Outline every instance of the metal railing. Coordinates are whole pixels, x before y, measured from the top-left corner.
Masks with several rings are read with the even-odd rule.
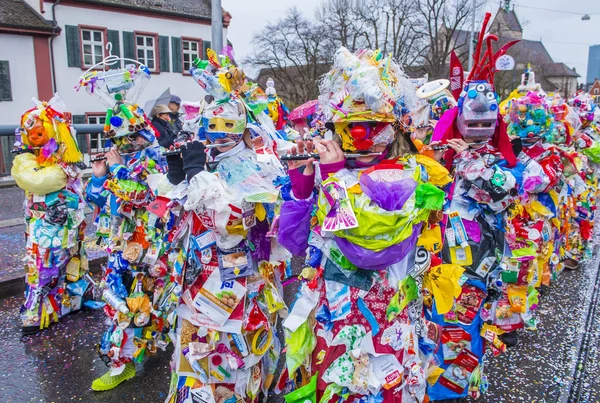
[[[73,126],[77,133],[76,138],[81,151],[84,153],[84,162],[88,163],[92,152],[97,152],[98,144],[102,143],[103,124],[74,124]],[[15,132],[19,127],[16,125],[0,125],[0,176],[6,176],[10,175],[12,164],[15,154],[11,154],[15,140]],[[91,147],[93,142],[96,147]]]

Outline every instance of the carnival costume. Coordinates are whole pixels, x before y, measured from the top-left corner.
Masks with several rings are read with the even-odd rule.
[[[228,56],[218,56],[210,49],[207,60],[195,60],[191,75],[209,93],[202,114],[199,138],[206,138],[209,149],[197,141],[182,146],[183,167],[187,178],[169,193],[171,209],[181,217],[172,236],[171,254],[178,257],[171,271],[181,292],[176,321],[177,335],[172,363],[172,379],[168,402],[214,401],[219,403],[233,401],[256,402],[261,392],[266,395],[271,384],[282,352],[277,331],[278,312],[285,308],[280,280],[286,276],[291,255],[277,243],[274,237],[275,205],[281,184],[286,176],[279,161],[269,153],[257,154],[251,147],[254,137],[263,136],[261,144],[266,147],[278,138],[273,123],[266,112],[268,104],[267,96],[259,87],[246,81],[243,73]]]
[[[27,241],[25,301],[20,313],[23,324],[23,333],[30,333],[47,328],[52,323],[58,322],[60,317],[80,309],[87,290],[91,290],[89,281],[85,278],[88,270],[88,264],[83,242],[85,229],[85,201],[83,195],[82,172],[79,164],[83,159],[76,142],[75,133],[64,114],[65,106],[56,95],[48,102],[34,101],[36,106],[23,114],[16,144],[19,154],[15,157],[11,173],[18,186],[27,192],[24,204]]]
[[[88,183],[86,191],[88,200],[96,206],[96,221],[98,242],[104,246],[109,255],[107,264],[104,268],[101,285],[103,298],[106,303],[104,309],[109,327],[97,348],[99,355],[110,370],[103,376],[95,380],[92,385],[93,390],[100,391],[112,389],[122,382],[135,376],[135,363],[143,362],[144,357],[165,349],[168,342],[169,323],[166,319],[170,311],[174,309],[171,303],[171,293],[175,285],[171,283],[164,254],[168,244],[167,229],[172,218],[155,201],[158,190],[151,185],[165,180],[160,154],[151,146],[155,139],[155,133],[144,112],[135,102],[151,77],[147,67],[132,65],[120,69],[104,71],[93,71],[82,76],[78,88],[82,88],[108,108],[104,133],[121,156],[122,162],[109,166],[107,174],[101,177],[93,176]]]

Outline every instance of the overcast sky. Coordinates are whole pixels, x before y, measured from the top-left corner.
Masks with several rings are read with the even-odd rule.
[[[575,68],[584,81],[587,68],[588,51],[589,45],[600,44],[600,0],[513,0],[518,18],[523,26],[525,39],[542,40],[554,60]],[[323,0],[222,0],[222,7],[233,15],[227,38],[233,43],[236,50],[236,57],[239,61],[252,52],[252,34],[262,28],[266,23],[275,21],[284,16],[287,9],[295,6],[307,16],[313,17],[316,6]],[[499,0],[488,0],[486,11],[496,12],[500,2]],[[590,14],[591,20],[581,21],[582,14]],[[479,25],[483,16],[483,11],[477,20]],[[557,10],[548,11],[539,9]]]

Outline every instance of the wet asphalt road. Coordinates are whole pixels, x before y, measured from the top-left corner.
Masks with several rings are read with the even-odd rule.
[[[90,387],[92,381],[106,372],[106,367],[94,352],[94,346],[100,339],[105,327],[103,323],[104,315],[102,311],[88,311],[72,314],[45,332],[37,335],[21,338],[18,314],[21,297],[15,297],[0,301],[0,355],[3,363],[0,367],[0,400],[5,403],[38,402],[53,403],[72,402],[130,402],[134,401],[161,402],[166,398],[169,387],[170,372],[169,368],[170,350],[148,358],[136,378],[121,385],[114,390],[100,393],[93,392]]]

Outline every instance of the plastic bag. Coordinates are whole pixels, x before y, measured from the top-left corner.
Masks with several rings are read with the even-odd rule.
[[[279,243],[287,249],[294,255],[305,256],[308,245],[308,241],[310,230],[311,213],[314,205],[314,199],[308,199],[306,200],[292,200],[284,202],[280,210],[278,238]]]
[[[408,178],[393,182],[379,182],[374,180],[368,175],[361,175],[360,179],[361,189],[381,208],[388,211],[400,210],[413,193],[417,187],[417,183],[412,179]]]
[[[317,394],[316,396],[318,373],[313,376],[308,384],[296,390],[285,395],[284,396],[286,403],[316,403]]]
[[[410,236],[398,243],[390,246],[379,251],[374,251],[353,243],[348,240],[343,238],[335,237],[336,244],[345,257],[352,263],[360,268],[368,270],[383,270],[392,265],[399,262],[410,252],[415,248],[418,237],[421,231],[422,224],[417,224],[412,227],[412,232]]]
[[[43,195],[55,192],[65,187],[67,183],[67,177],[62,168],[58,165],[52,165],[41,168],[37,161],[35,155],[28,153],[24,153],[15,157],[11,171],[11,175],[19,187],[29,192],[39,195]]]
[[[287,346],[286,359],[286,364],[289,374],[295,374],[296,370],[300,367],[307,357],[311,354],[315,347],[317,342],[312,328],[308,321],[304,321],[293,333],[286,328],[284,328],[285,334],[285,341]]]

